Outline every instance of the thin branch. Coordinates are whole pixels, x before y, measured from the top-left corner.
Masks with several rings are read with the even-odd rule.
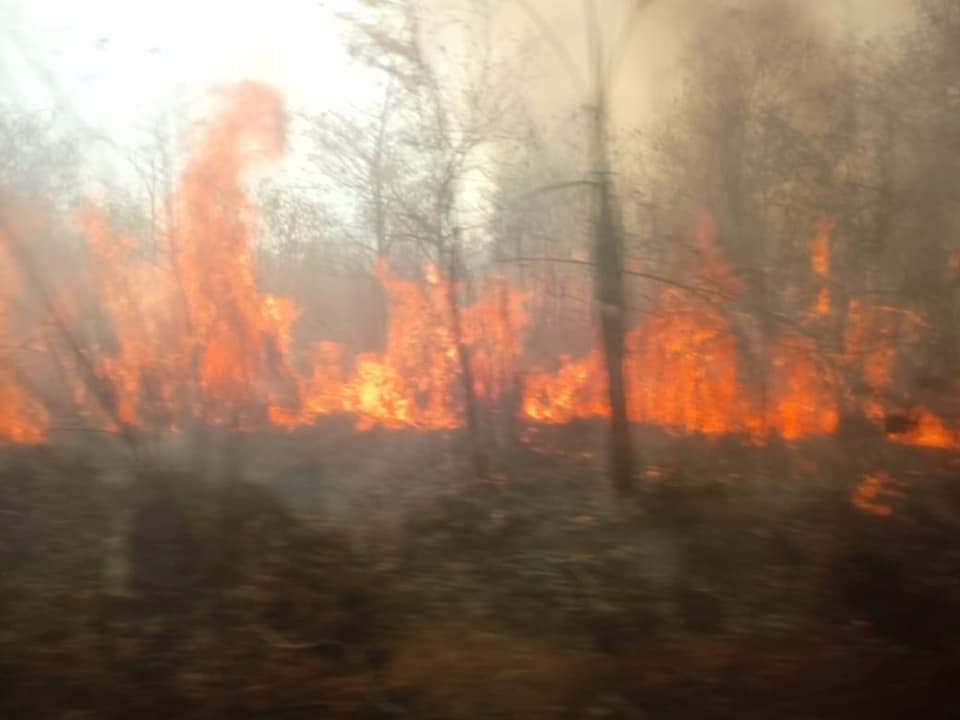
[[[648,272],[628,270],[624,269],[623,274],[629,276],[642,278],[680,289],[691,294],[699,296],[708,302],[715,305],[718,300],[739,304],[736,296],[714,288],[692,285],[667,277]],[[752,312],[769,318],[778,322],[800,334],[820,344],[817,336],[792,319],[780,313],[762,308],[751,308]],[[534,257],[509,257],[494,260],[495,263],[503,264],[513,262],[539,262],[569,264],[593,268],[596,264],[591,261],[568,258]]]
[[[707,295],[732,300],[736,298],[726,293],[712,288],[693,286],[673,279],[647,272],[624,269],[623,274],[638,277],[673,286],[694,294]],[[591,261],[568,258],[536,257],[508,257],[495,261],[500,263],[521,262],[539,262],[569,264],[593,268],[596,264]]]

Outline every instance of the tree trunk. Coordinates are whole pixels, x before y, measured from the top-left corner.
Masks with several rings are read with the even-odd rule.
[[[615,223],[613,201],[607,179],[598,179],[598,213],[595,242],[596,270],[596,290],[600,308],[600,324],[610,405],[609,450],[610,473],[615,490],[620,494],[627,494],[632,490],[633,474],[633,458],[626,399],[626,380],[624,370],[625,340],[625,317],[623,295],[622,249]]]
[[[459,248],[460,238],[456,237],[450,249],[447,282],[447,292],[453,337],[459,359],[467,429],[470,436],[472,464],[477,478],[484,478],[487,474],[488,464],[479,422],[477,404],[474,388],[474,376],[468,349],[463,340],[460,306],[456,294],[456,285],[458,281],[460,265]]]
[[[610,475],[615,491],[621,495],[630,494],[633,484],[633,457],[627,409],[624,365],[626,324],[623,281],[623,247],[620,220],[611,182],[607,128],[608,114],[605,80],[604,55],[599,26],[596,0],[584,0],[594,75],[595,106],[592,116],[592,150],[595,179],[596,208],[594,250],[596,270],[595,289],[600,311],[600,325],[609,397],[610,417],[608,446]]]

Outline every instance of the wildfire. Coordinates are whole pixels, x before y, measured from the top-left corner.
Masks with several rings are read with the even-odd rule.
[[[100,210],[90,205],[81,212],[97,309],[91,311],[66,287],[57,289],[66,321],[94,326],[83,352],[61,363],[69,397],[86,423],[108,429],[147,427],[177,429],[192,421],[248,428],[269,424],[286,428],[309,424],[326,415],[352,414],[360,431],[375,427],[433,429],[457,428],[464,423],[464,363],[472,378],[472,394],[484,404],[515,413],[535,423],[559,424],[609,414],[602,357],[598,347],[577,358],[560,355],[555,369],[531,368],[524,341],[536,294],[514,288],[504,276],[453,285],[439,263],[426,265],[420,278],[396,274],[385,257],[378,260],[373,272],[386,294],[389,318],[381,351],[358,353],[325,338],[297,348],[292,331],[303,311],[293,300],[263,292],[257,285],[253,248],[257,237],[258,215],[243,186],[247,173],[279,158],[284,149],[286,117],[281,97],[270,88],[249,83],[236,89],[223,113],[212,123],[168,203],[172,214],[158,252],[133,235],[114,232]],[[837,369],[826,365],[813,334],[785,328],[763,334],[740,304],[746,285],[721,253],[712,219],[705,215],[696,231],[696,259],[678,260],[672,272],[691,281],[688,287],[662,285],[651,307],[627,333],[625,359],[629,419],[679,433],[744,434],[761,443],[774,434],[789,439],[832,433],[850,396]],[[894,383],[898,338],[923,322],[904,311],[865,305],[854,299],[848,305],[839,363],[862,379],[869,390],[861,405],[868,416],[882,422],[885,390]],[[42,442],[52,416],[11,361],[0,364],[0,437],[13,442]],[[809,244],[811,269],[819,288],[808,319],[826,319],[838,310],[830,293],[832,219],[820,221]],[[957,435],[930,410],[920,410],[909,430],[890,438],[898,442],[933,447],[956,447]],[[10,312],[23,288],[10,261],[0,276],[0,335],[11,338]]]
[[[92,256],[94,279],[105,314],[115,335],[116,351],[100,354],[99,373],[114,390],[116,420],[135,427],[149,421],[177,427],[188,415],[213,423],[251,424],[263,410],[263,402],[293,380],[285,361],[290,344],[290,330],[298,311],[291,301],[260,293],[255,282],[251,250],[257,216],[241,185],[244,170],[277,157],[283,148],[285,114],[280,96],[269,88],[249,83],[234,90],[230,106],[209,129],[202,149],[189,164],[170,204],[175,215],[162,258],[144,258],[139,238],[113,235],[98,209],[88,208],[82,216]]]
[[[703,293],[669,287],[663,288],[654,309],[627,334],[628,411],[631,421],[660,425],[675,432],[713,434],[746,433],[759,440],[772,431],[788,438],[831,433],[836,428],[838,413],[833,388],[822,368],[817,367],[815,348],[799,338],[787,337],[774,349],[771,377],[752,377],[743,358],[753,351],[739,344],[732,313],[711,298],[734,299],[743,292],[743,286],[720,253],[715,242],[716,227],[710,217],[702,219],[696,236],[701,264],[694,274],[701,278]],[[599,349],[580,360],[566,360],[556,372],[528,375],[523,405],[528,416],[541,422],[565,424],[574,418],[609,415]],[[753,388],[762,383],[769,383],[767,402],[757,398]],[[831,226],[825,222],[820,225],[822,234]]]
[[[810,244],[811,266],[820,285],[815,308],[815,313],[822,317],[829,315],[831,310],[831,291],[829,286],[830,270],[830,238],[835,226],[833,219],[828,218],[820,221],[817,234]]]
[[[889,435],[890,439],[895,442],[923,447],[938,448],[950,448],[958,446],[958,437],[956,432],[949,429],[943,421],[926,408],[920,408],[906,432]]]
[[[35,443],[44,440],[46,436],[47,416],[42,406],[27,392],[12,361],[10,348],[0,348],[0,438],[19,443]],[[0,233],[0,337],[11,338],[10,323],[7,316],[12,305],[10,301],[17,291],[15,274],[9,271],[13,264],[8,252],[9,240]]]

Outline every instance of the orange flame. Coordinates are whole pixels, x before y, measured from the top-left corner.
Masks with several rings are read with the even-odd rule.
[[[943,421],[926,408],[920,408],[917,413],[912,426],[907,432],[890,436],[891,440],[898,443],[933,448],[952,448],[958,446],[958,437],[956,432],[949,429]]]
[[[766,404],[758,403],[750,387],[760,381],[747,375],[742,358],[746,349],[740,347],[729,316],[716,304],[669,286],[661,292],[656,308],[627,334],[626,374],[630,380],[628,402],[630,420],[660,425],[674,431],[710,434],[747,433],[757,439],[774,430],[788,439],[834,431],[838,414],[833,388],[814,361],[815,349],[796,337],[781,342],[774,352],[773,375]],[[530,374],[525,383],[524,408],[529,418],[548,423],[563,423],[575,418],[609,415],[599,351],[595,350],[582,360],[564,362],[556,372]],[[744,288],[720,253],[715,242],[716,228],[711,218],[705,216],[698,229],[697,246],[704,265],[699,271],[704,287],[727,298],[736,298]],[[820,223],[820,237],[825,239],[830,223]]]
[[[830,238],[836,222],[832,219],[828,218],[820,221],[818,225],[818,231],[810,246],[812,268],[820,284],[815,311],[818,316],[828,316],[831,311],[831,291],[828,284],[830,279]]]
[[[386,292],[389,312],[383,351],[357,354],[327,339],[297,349],[291,332],[302,310],[291,300],[263,292],[257,285],[253,250],[259,217],[243,186],[245,175],[278,158],[285,147],[286,114],[280,96],[268,87],[249,83],[236,88],[222,114],[208,126],[204,143],[189,163],[169,203],[173,214],[159,254],[136,237],[113,232],[99,210],[89,206],[82,212],[99,306],[92,380],[71,378],[69,392],[89,421],[114,430],[117,426],[179,428],[191,420],[250,428],[265,423],[286,427],[308,424],[325,415],[351,413],[362,431],[373,427],[433,429],[456,428],[464,422],[463,351],[473,375],[472,393],[483,403],[519,400],[515,411],[530,421],[555,424],[608,415],[603,357],[596,347],[577,360],[561,354],[557,368],[530,370],[523,336],[535,297],[496,277],[472,287],[452,286],[439,264],[427,264],[419,281],[394,274],[385,258],[378,259],[373,273]],[[663,285],[649,310],[625,337],[628,414],[632,422],[654,424],[676,433],[743,434],[760,443],[773,434],[789,439],[832,433],[851,394],[836,371],[826,363],[813,333],[784,327],[764,333],[738,305],[746,286],[720,251],[712,218],[705,214],[696,231],[696,260],[678,264],[679,277],[694,278],[687,287]],[[924,319],[901,309],[866,305],[854,299],[846,309],[843,353],[836,363],[865,381],[864,412],[880,423],[885,413],[885,391],[893,385],[899,360],[897,339],[922,327]],[[31,394],[11,364],[0,365],[0,436],[19,443],[43,440],[50,413]],[[824,219],[810,242],[810,263],[818,288],[812,321],[836,314],[830,293],[832,219]],[[890,438],[897,442],[933,447],[957,447],[956,433],[925,407],[909,431]],[[0,304],[6,310],[21,289],[8,272],[0,276]],[[107,418],[90,401],[97,382],[109,386]],[[451,297],[457,298],[459,317],[452,316]],[[84,317],[75,300],[70,313]]]
[[[425,429],[455,428],[461,424],[461,400],[456,389],[460,369],[448,300],[449,284],[432,264],[425,268],[426,284],[395,277],[381,258],[374,271],[389,297],[389,319],[385,351],[381,354],[365,353],[356,357],[351,375],[345,378],[341,372],[343,349],[332,343],[324,343],[315,351],[312,375],[301,382],[302,411],[296,415],[274,410],[273,416],[288,425],[310,423],[319,415],[341,412],[356,414],[358,429],[367,429],[378,425],[389,428],[410,427]],[[515,330],[525,322],[524,297],[495,281],[477,301],[462,308],[463,343],[470,348],[476,396],[494,401],[505,394],[522,348]],[[501,308],[497,298],[504,298],[506,305]]]
[[[0,438],[11,442],[32,444],[44,441],[47,435],[48,418],[45,410],[29,393],[18,376],[13,348],[0,346],[0,422]],[[0,337],[9,342],[11,336],[7,315],[12,307],[10,300],[15,297],[19,289],[16,276],[11,270],[13,263],[9,254],[7,237],[0,232]]]
[[[888,517],[893,514],[893,507],[887,501],[901,497],[903,493],[894,487],[892,479],[887,472],[879,472],[865,475],[861,482],[857,485],[852,494],[851,499],[852,504],[860,511],[880,517]]]
[[[173,423],[176,415],[190,414],[210,422],[249,423],[278,381],[291,380],[285,357],[290,345],[290,330],[298,312],[292,302],[261,293],[255,283],[251,247],[257,217],[242,188],[242,174],[251,165],[276,158],[283,148],[285,116],[279,94],[266,87],[249,83],[234,90],[229,107],[209,129],[203,149],[189,165],[171,202],[175,216],[168,240],[168,257],[146,260],[135,237],[113,236],[99,212],[90,207],[82,217],[95,261],[94,270],[101,300],[116,336],[117,350],[103,357],[99,368],[115,389],[117,418],[129,425],[142,425],[144,404]]]

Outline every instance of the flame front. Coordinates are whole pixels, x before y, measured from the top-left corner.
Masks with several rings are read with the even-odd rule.
[[[250,83],[235,89],[224,112],[212,123],[169,201],[171,217],[159,251],[148,252],[140,238],[113,231],[102,212],[90,205],[81,214],[98,308],[89,352],[91,368],[81,373],[84,353],[65,363],[69,395],[87,423],[111,430],[145,427],[179,429],[191,422],[227,424],[235,428],[308,425],[325,415],[352,414],[358,428],[450,429],[464,424],[463,361],[473,376],[470,391],[482,404],[500,404],[532,422],[555,424],[609,415],[602,356],[597,347],[577,358],[561,355],[554,369],[533,368],[525,341],[537,294],[512,287],[507,277],[476,279],[477,287],[453,286],[440,265],[428,263],[419,279],[396,274],[385,257],[377,260],[373,274],[387,294],[388,318],[382,350],[358,353],[326,338],[298,348],[292,331],[303,310],[292,300],[263,292],[257,282],[254,251],[259,216],[243,187],[245,175],[280,157],[285,147],[286,114],[279,94],[267,87]],[[720,252],[713,220],[705,214],[696,233],[696,261],[679,262],[676,275],[694,281],[661,285],[650,308],[627,333],[625,359],[629,419],[678,433],[741,434],[761,443],[774,434],[789,439],[833,433],[842,412],[854,402],[848,379],[855,376],[867,389],[858,400],[865,415],[882,423],[899,360],[897,338],[920,331],[925,321],[905,310],[866,304],[854,298],[842,309],[831,295],[831,240],[836,224],[829,218],[816,224],[809,246],[814,295],[800,327],[764,328],[745,302],[745,284]],[[0,437],[13,442],[43,441],[52,416],[11,361],[0,365]],[[928,408],[919,408],[908,431],[890,435],[897,442],[933,447],[956,447],[957,434]],[[23,286],[7,257],[0,283],[1,324],[8,322]],[[840,353],[824,353],[816,332],[830,325],[845,310]],[[89,314],[66,286],[62,311],[71,323]]]
[[[697,239],[702,285],[692,290],[665,286],[654,308],[627,334],[625,368],[628,379],[628,412],[632,422],[655,424],[680,433],[726,434],[745,433],[760,441],[772,431],[788,439],[834,432],[838,418],[837,400],[828,374],[816,363],[817,351],[804,336],[785,335],[773,349],[772,367],[748,371],[744,358],[756,353],[754,348],[739,346],[750,342],[735,326],[735,300],[743,293],[743,286],[719,252],[715,240],[716,227],[708,216],[700,222]],[[523,405],[528,416],[544,423],[565,423],[573,419],[609,415],[600,351],[595,349],[584,359],[563,362],[556,372],[528,375]],[[830,223],[821,223],[817,245],[825,247]],[[766,397],[758,398],[756,388],[767,385]]]

